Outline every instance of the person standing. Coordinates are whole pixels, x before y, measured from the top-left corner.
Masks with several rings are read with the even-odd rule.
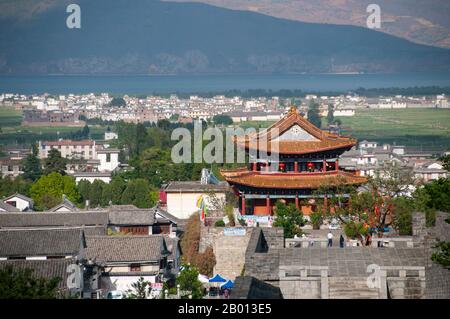
[[[329,231],[327,238],[328,236],[328,247],[332,247],[333,243],[333,235],[331,231]]]
[[[344,248],[345,239],[344,238],[342,234],[340,236],[340,248]]]

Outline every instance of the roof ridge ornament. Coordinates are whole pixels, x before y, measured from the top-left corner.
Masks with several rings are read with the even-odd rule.
[[[296,106],[291,106],[290,111],[290,113],[297,114],[298,114],[298,110]]]

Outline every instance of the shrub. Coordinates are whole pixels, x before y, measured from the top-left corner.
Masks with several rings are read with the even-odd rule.
[[[215,222],[214,226],[217,227],[225,227],[225,222],[223,220],[219,220]]]
[[[313,229],[319,229],[323,222],[323,218],[322,213],[318,212],[315,212],[310,215],[310,221],[313,227]]]
[[[354,239],[358,237],[365,236],[368,232],[369,228],[363,223],[357,223],[352,221],[352,222],[347,223],[344,228],[344,233],[345,233],[347,237]]]

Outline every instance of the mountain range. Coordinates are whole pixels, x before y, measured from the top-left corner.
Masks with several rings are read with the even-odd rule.
[[[28,0],[2,0],[0,4],[0,74],[226,74],[247,73],[258,74],[370,72],[377,73],[450,71],[450,50],[417,44],[401,38],[357,26],[311,23],[278,18],[255,12],[235,10],[199,3],[164,2],[153,0],[100,0],[56,1],[52,0],[34,1],[32,6]],[[66,25],[66,4],[75,2],[81,6],[82,29],[68,29]]]

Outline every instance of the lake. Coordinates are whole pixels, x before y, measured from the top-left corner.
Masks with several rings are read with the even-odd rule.
[[[450,74],[445,73],[435,74],[327,74],[305,75],[191,75],[157,76],[109,76],[59,75],[37,76],[0,76],[0,93],[43,94],[41,93],[61,94],[100,93],[105,92],[113,94],[137,94],[207,92],[217,92],[236,89],[243,91],[250,89],[263,89],[267,90],[296,89],[309,92],[332,91],[347,91],[359,88],[385,88],[394,87],[403,88],[419,86],[450,86]]]

